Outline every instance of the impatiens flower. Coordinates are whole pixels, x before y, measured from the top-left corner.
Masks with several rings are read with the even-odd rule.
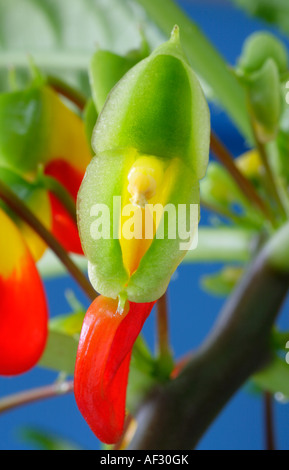
[[[43,353],[47,337],[48,314],[44,290],[32,256],[18,228],[1,208],[0,210],[0,224],[1,228],[0,235],[0,375],[8,376],[22,373],[27,371],[37,363]]]
[[[111,91],[99,116],[93,134],[93,148],[96,155],[88,167],[78,195],[78,223],[83,250],[89,262],[89,277],[93,286],[101,295],[93,302],[86,315],[81,333],[75,371],[75,397],[80,410],[97,437],[105,443],[115,443],[121,438],[125,414],[125,401],[131,351],[134,343],[155,302],[164,294],[173,273],[190,247],[199,219],[199,181],[205,174],[208,162],[210,125],[208,107],[199,83],[187,62],[180,44],[178,27],[175,27],[170,41],[159,47],[148,57],[130,69]],[[103,101],[105,86],[93,91],[93,95]],[[170,208],[173,218],[167,223],[163,223]],[[99,81],[94,78],[92,86],[99,86]],[[197,212],[191,212],[191,206],[197,207]]]
[[[1,94],[0,99],[0,167],[7,168],[23,177],[29,182],[34,182],[41,167],[44,173],[57,179],[67,190],[75,201],[79,187],[87,166],[91,158],[90,147],[86,136],[84,123],[81,118],[63,103],[58,94],[48,87],[43,86],[32,86],[24,90]],[[76,225],[62,204],[53,194],[49,193],[52,218],[52,232],[67,251],[82,253],[82,250]]]

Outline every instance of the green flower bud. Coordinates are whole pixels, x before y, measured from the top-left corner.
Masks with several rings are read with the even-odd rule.
[[[288,57],[286,49],[283,45],[276,37],[269,33],[265,32],[259,32],[250,36],[245,42],[242,53],[238,63],[236,71],[247,90],[249,109],[258,139],[264,143],[268,142],[274,139],[278,131],[279,123],[282,110],[281,81],[282,75],[287,71],[288,63]]]
[[[188,221],[192,221],[191,204],[199,205],[199,181],[205,174],[208,162],[210,129],[209,110],[198,80],[186,61],[179,40],[178,28],[174,28],[171,40],[160,46],[147,58],[140,62],[127,72],[110,93],[96,124],[93,134],[93,147],[96,155],[89,165],[78,196],[78,222],[83,248],[89,262],[89,276],[95,290],[108,297],[123,296],[134,302],[148,302],[158,299],[165,291],[173,272],[185,256],[191,236],[189,230],[183,237],[180,221],[183,216]],[[169,207],[174,213],[175,233],[171,225],[165,222]],[[149,226],[151,221],[151,232],[149,237],[142,231]],[[198,222],[199,214],[194,214],[194,230]],[[158,213],[151,210],[157,206],[162,208]],[[119,206],[114,205],[116,200],[121,201]],[[130,237],[132,226],[135,234]]]
[[[268,59],[272,59],[275,63],[280,74],[286,72],[288,67],[288,55],[285,47],[274,35],[267,32],[256,32],[248,37],[244,44],[241,56],[239,59],[237,70],[246,75],[249,75],[260,70]]]
[[[264,143],[268,142],[274,139],[278,130],[282,107],[282,99],[279,74],[276,64],[272,59],[268,59],[260,70],[251,77],[250,85],[248,86],[249,102],[249,108],[254,119],[257,134],[260,141]]]

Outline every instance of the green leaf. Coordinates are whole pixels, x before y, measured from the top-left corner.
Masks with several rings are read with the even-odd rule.
[[[32,56],[36,65],[45,71],[59,76],[89,93],[89,87],[87,73],[89,62],[92,55],[97,47],[109,49],[117,53],[124,54],[133,47],[138,47],[142,40],[139,29],[140,25],[153,46],[161,42],[161,36],[159,32],[139,11],[130,1],[108,0],[35,0],[0,0],[0,90],[7,89],[8,83],[8,73],[11,68],[17,69],[17,77],[19,84],[27,79],[28,60],[27,54]]]
[[[246,262],[250,260],[252,246],[257,235],[257,233],[251,230],[240,229],[233,227],[204,227],[199,227],[198,241],[198,245],[196,249],[188,252],[183,262],[231,262],[235,261],[242,262]]]
[[[79,446],[57,435],[52,434],[46,431],[32,427],[25,427],[21,429],[20,439],[23,441],[33,445],[35,447],[40,450],[48,450],[52,451],[67,450],[81,450]]]
[[[201,285],[204,290],[209,293],[213,295],[220,296],[225,296],[229,295],[236,285],[240,279],[243,273],[244,269],[241,267],[230,266],[226,266],[218,272],[211,275],[206,275],[201,278]]]
[[[280,393],[286,397],[289,397],[289,364],[286,363],[285,358],[281,358],[276,355],[270,365],[260,372],[253,377],[253,381],[256,385],[262,389],[272,393]]]
[[[51,320],[49,326],[49,334],[47,344],[43,355],[38,365],[44,367],[57,371],[66,373],[70,375],[74,375],[74,370],[80,332],[84,316],[84,312],[78,312],[73,314],[60,316]]]
[[[284,33],[289,34],[289,5],[288,0],[232,0],[235,4],[243,9],[248,13],[253,16],[260,18],[271,24],[275,25],[283,31]]]

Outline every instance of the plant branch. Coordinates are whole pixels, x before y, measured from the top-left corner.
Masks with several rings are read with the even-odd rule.
[[[57,382],[53,384],[14,394],[0,399],[0,413],[5,412],[20,406],[44,399],[66,394],[73,391],[73,381],[66,381],[62,382]]]
[[[0,181],[0,197],[15,214],[16,214],[34,230],[51,249],[64,265],[69,272],[91,300],[94,300],[97,294],[92,287],[90,283],[80,269],[75,265],[66,251],[56,239],[13,191],[2,181]]]
[[[186,449],[195,448],[199,441],[214,419],[237,390],[255,373],[270,362],[271,358],[270,338],[273,325],[287,294],[289,286],[289,262],[285,263],[284,257],[280,259],[280,253],[289,252],[289,223],[287,223],[266,244],[252,263],[239,285],[226,303],[211,332],[176,379],[154,390],[139,410],[137,417],[138,427],[129,449]]]

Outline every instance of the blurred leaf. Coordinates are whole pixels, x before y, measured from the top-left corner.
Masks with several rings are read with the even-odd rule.
[[[284,33],[289,34],[289,4],[288,0],[232,0],[234,3],[242,8],[248,13],[253,16],[259,17],[269,23],[275,25],[283,31]]]
[[[201,285],[204,290],[209,293],[213,295],[220,296],[225,296],[229,295],[236,285],[242,276],[244,269],[241,267],[227,266],[218,272],[211,275],[206,275],[201,278]]]
[[[27,78],[28,54],[32,56],[36,65],[49,72],[57,75],[84,90],[89,91],[89,87],[87,73],[89,61],[97,47],[106,48],[118,53],[125,53],[132,48],[138,47],[142,39],[139,30],[140,25],[153,46],[161,41],[161,36],[158,30],[150,23],[145,15],[131,2],[127,0],[63,0],[0,0],[0,90],[6,88],[8,84],[8,73],[11,68],[17,69],[17,80],[21,83]]]
[[[257,235],[254,231],[225,226],[213,227],[204,227],[199,227],[198,245],[196,249],[188,251],[188,252],[183,262],[246,262],[250,260],[251,255]]]
[[[65,315],[57,317],[51,320],[49,326],[49,334],[47,344],[43,355],[38,365],[57,371],[66,373],[70,375],[74,375],[74,370],[77,351],[80,332],[84,316],[84,312],[78,312],[71,315]]]
[[[42,430],[31,427],[25,427],[21,429],[21,437],[22,441],[26,442],[29,444],[31,444],[40,450],[51,450],[55,451],[64,450],[81,450],[79,446],[61,437],[47,432]]]
[[[281,358],[278,356],[276,356],[268,367],[261,371],[252,378],[253,382],[259,387],[263,390],[273,393],[281,393],[284,397],[289,397],[289,364],[286,363],[285,358]]]

